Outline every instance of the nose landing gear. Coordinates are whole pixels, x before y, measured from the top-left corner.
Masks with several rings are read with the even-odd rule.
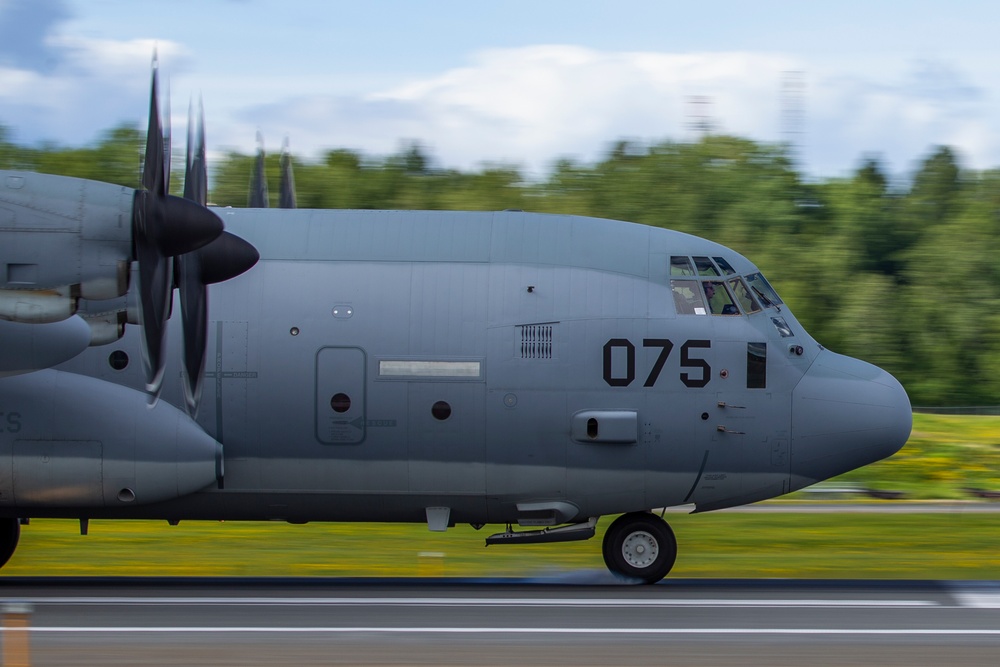
[[[10,558],[13,554],[18,544],[20,532],[20,520],[16,518],[4,518],[0,520],[0,566],[4,565]]]
[[[609,527],[603,540],[603,554],[606,565],[612,573],[624,578],[638,580],[642,583],[649,584],[655,583],[667,575],[675,563],[677,552],[677,546],[675,536],[667,523],[658,517],[648,512],[634,512],[619,516]]]

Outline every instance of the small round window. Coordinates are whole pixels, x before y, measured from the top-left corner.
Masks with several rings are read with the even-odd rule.
[[[351,400],[349,396],[343,393],[336,393],[331,399],[330,403],[333,410],[338,413],[345,413],[351,408]]]
[[[450,404],[444,401],[437,401],[432,407],[431,411],[434,418],[442,421],[447,419],[450,417],[452,410]]]
[[[123,370],[129,365],[129,357],[127,353],[122,350],[115,350],[108,356],[108,362],[112,369],[119,371]]]

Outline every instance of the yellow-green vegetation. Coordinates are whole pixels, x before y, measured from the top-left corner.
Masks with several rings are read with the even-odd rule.
[[[184,522],[174,528],[161,521],[92,521],[88,537],[79,536],[76,521],[34,520],[22,530],[21,544],[3,575],[199,576],[476,577],[541,577],[583,570],[604,571],[599,542],[611,518],[603,518],[595,540],[565,544],[485,547],[483,537],[501,527],[489,526],[478,533],[468,526],[458,526],[445,533],[430,533],[424,525],[382,524],[313,524]],[[907,501],[884,501],[868,512],[816,513],[778,501],[774,512],[758,513],[668,514],[681,548],[673,577],[965,578],[994,579],[1000,571],[1000,513],[971,512],[967,503],[952,503],[933,513],[892,513],[878,509],[904,505]],[[1000,491],[1000,417],[916,415],[911,441],[894,457],[838,479],[873,488],[905,490],[910,498],[971,498],[962,491],[967,485]]]
[[[492,526],[476,533],[470,526],[458,526],[445,533],[431,533],[422,525],[386,524],[312,524],[303,526],[263,523],[185,523],[173,528],[162,522],[92,521],[89,536],[79,536],[75,521],[36,520],[23,529],[20,547],[3,572],[4,576],[26,575],[145,576],[470,577],[553,577],[582,570],[605,571],[600,552],[601,529],[592,541],[565,544],[485,547],[483,539]],[[1000,570],[1000,513],[964,513],[960,508],[944,513],[925,514],[769,512],[668,515],[681,547],[673,577],[735,577],[993,579]],[[603,530],[610,522],[607,517],[600,522]]]
[[[723,513],[687,516],[681,521],[671,520],[681,546],[677,564],[671,576],[710,577],[754,577],[932,579],[995,579],[1000,571],[1000,513],[978,514],[964,512],[957,507],[944,513],[891,514],[885,513],[804,513],[800,512],[748,514]]]
[[[1000,491],[1000,416],[964,416],[915,414],[913,430],[910,439],[901,451],[885,460],[838,477],[834,482],[856,483],[868,488],[903,491],[910,499],[971,499],[969,488]],[[808,498],[809,492],[795,494],[795,499]]]

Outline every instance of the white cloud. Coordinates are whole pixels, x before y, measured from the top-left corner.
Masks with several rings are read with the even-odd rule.
[[[935,145],[944,144],[957,148],[966,166],[979,169],[999,165],[997,110],[989,95],[968,81],[960,70],[946,64],[929,65],[925,62],[915,62],[897,72],[853,72],[846,76],[843,72],[820,71],[810,79],[808,96],[806,152],[812,170],[825,175],[844,172],[854,167],[864,153],[880,154],[892,171],[898,174],[910,173],[916,165]]]
[[[92,141],[98,133],[123,122],[141,123],[147,112],[150,63],[155,48],[161,58],[183,66],[185,53],[180,44],[142,39],[122,41],[88,39],[57,34],[46,37],[46,46],[60,57],[54,66],[40,71],[0,67],[0,121],[12,127],[16,140],[31,143],[42,140],[77,145]]]
[[[124,41],[105,39],[96,39],[62,33],[56,33],[46,38],[46,44],[64,53],[70,66],[66,68],[75,73],[105,80],[119,80],[124,85],[134,85],[138,79],[148,82],[148,70],[144,71],[142,65],[150,62],[155,52],[161,62],[169,63],[173,70],[182,69],[187,59],[187,50],[177,43],[152,39],[135,39]]]
[[[622,138],[657,139],[684,136],[692,95],[710,96],[709,112],[716,126],[727,131],[757,135],[764,140],[777,140],[780,73],[799,64],[783,56],[742,53],[704,54],[611,53],[571,46],[536,46],[479,52],[467,66],[356,98],[308,96],[247,111],[244,117],[256,116],[264,129],[275,126],[291,130],[295,145],[376,147],[380,150],[392,150],[400,138],[413,138],[428,144],[444,165],[470,168],[483,161],[505,161],[523,164],[538,173],[556,158],[567,154],[595,160],[605,149],[607,142]]]
[[[487,162],[511,162],[541,176],[555,159],[567,156],[589,161],[601,158],[610,142],[622,138],[649,141],[689,139],[696,108],[701,108],[717,130],[769,142],[781,141],[781,84],[784,71],[804,72],[802,162],[807,172],[824,177],[852,170],[864,154],[881,154],[892,172],[905,173],[936,144],[953,144],[971,168],[1000,166],[1000,109],[986,87],[989,71],[945,61],[819,62],[781,53],[733,52],[675,53],[603,51],[568,45],[544,45],[479,51],[460,66],[391,84],[374,83],[359,92],[333,94],[339,85],[320,63],[309,62],[291,71],[278,67],[268,71],[210,72],[198,68],[186,46],[167,40],[97,40],[59,33],[47,37],[46,46],[67,56],[51,71],[35,72],[0,68],[0,121],[13,127],[18,140],[45,138],[79,145],[121,121],[143,122],[148,101],[148,63],[155,44],[163,71],[172,81],[175,137],[183,137],[188,96],[204,91],[210,148],[254,151],[256,130],[261,129],[273,149],[288,135],[294,152],[311,157],[329,148],[347,147],[378,155],[396,151],[401,140],[416,140],[427,146],[440,166],[468,169]],[[707,105],[690,102],[695,95],[711,101]]]

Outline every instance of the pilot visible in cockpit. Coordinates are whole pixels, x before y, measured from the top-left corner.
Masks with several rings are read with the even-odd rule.
[[[717,282],[707,281],[703,283],[703,287],[710,312],[714,315],[740,315],[738,307],[733,302],[731,297],[722,282]]]
[[[715,285],[711,282],[704,282],[703,286],[706,296],[707,301],[708,301],[710,305],[715,295]]]

